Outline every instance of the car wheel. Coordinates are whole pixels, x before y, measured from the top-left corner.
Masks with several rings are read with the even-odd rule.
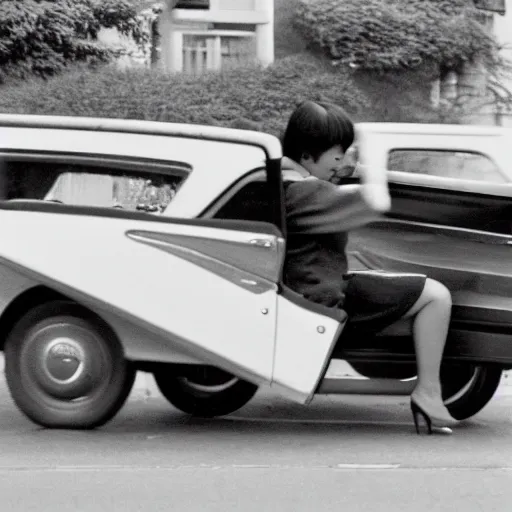
[[[459,420],[466,419],[476,414],[483,409],[486,404],[490,401],[499,385],[502,372],[501,368],[483,365],[475,365],[467,363],[461,363],[459,364],[447,364],[442,366],[441,373],[441,379],[444,402],[453,417]]]
[[[257,390],[257,386],[216,368],[208,366],[193,366],[185,373],[177,374],[173,372],[172,367],[160,369],[154,372],[154,378],[159,389],[165,398],[175,407],[188,414],[205,417],[211,417],[229,414],[241,408],[253,397]]]
[[[124,357],[121,345],[108,325],[87,309],[67,301],[54,301],[34,308],[24,315],[12,329],[5,342],[5,370],[7,383],[14,402],[25,415],[36,423],[45,427],[87,429],[100,426],[112,418],[123,405],[133,385],[136,370]]]

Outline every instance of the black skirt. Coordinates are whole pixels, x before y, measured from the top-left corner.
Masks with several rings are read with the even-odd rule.
[[[361,272],[352,272],[344,277],[345,285],[345,303],[343,308],[348,314],[347,330],[367,333],[377,333],[402,318],[412,307],[422,294],[427,276],[419,274],[408,274],[390,273],[378,271],[363,271]]]

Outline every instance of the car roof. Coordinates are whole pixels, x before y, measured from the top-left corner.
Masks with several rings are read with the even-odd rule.
[[[104,118],[64,116],[44,116],[13,114],[0,114],[0,127],[35,128],[43,128],[73,130],[86,130],[100,132],[114,132],[153,135],[168,135],[234,143],[241,143],[259,147],[265,151],[267,158],[272,159],[280,158],[282,154],[281,144],[278,138],[269,134],[256,131],[192,124]]]
[[[437,124],[429,123],[397,123],[375,122],[363,122],[355,124],[358,132],[363,133],[397,134],[412,135],[439,135],[484,136],[493,136],[512,135],[512,129],[503,127],[480,125]]]
[[[153,161],[168,161],[173,165],[189,164],[193,170],[181,186],[180,191],[166,210],[166,214],[182,217],[194,217],[225,190],[251,170],[265,166],[265,158],[278,159],[282,156],[281,144],[277,138],[265,133],[208,126],[131,120],[45,116],[0,115],[0,153],[5,146],[10,153],[43,152],[54,152],[93,158],[149,159]],[[229,146],[229,151],[224,151],[223,145]]]

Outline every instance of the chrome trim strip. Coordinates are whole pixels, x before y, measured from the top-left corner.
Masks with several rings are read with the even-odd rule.
[[[261,294],[271,290],[277,291],[277,286],[282,258],[281,253],[282,249],[279,244],[270,249],[252,244],[201,237],[133,230],[126,232],[126,236],[134,241],[148,245],[166,252],[203,268],[253,293]]]
[[[131,230],[126,233],[157,242],[175,244],[217,260],[254,275],[273,282],[278,282],[280,275],[279,270],[285,255],[284,240],[272,234],[252,231],[229,231],[231,228],[226,228],[229,232],[221,238],[217,238],[217,234],[210,230],[196,230],[197,234],[188,234],[166,233],[142,230]],[[191,229],[188,233],[194,233]]]
[[[463,238],[466,240],[470,240],[485,243],[492,240],[500,241],[504,246],[512,242],[512,236],[503,234],[467,228],[440,225],[440,224],[425,223],[414,221],[410,221],[388,218],[384,220],[380,220],[370,223],[365,227],[370,228],[389,227],[390,224],[399,226],[404,225],[411,226],[417,228],[419,232],[428,233],[435,232],[444,234],[455,237]]]
[[[421,174],[415,174],[402,171],[397,171],[390,169],[387,170],[387,179],[390,184],[438,189],[446,190],[456,192],[495,196],[508,197],[512,197],[512,184],[509,176],[504,174],[502,167],[496,164],[499,168],[499,172],[504,176],[506,182],[495,183],[473,180],[467,180],[455,178],[451,178]]]

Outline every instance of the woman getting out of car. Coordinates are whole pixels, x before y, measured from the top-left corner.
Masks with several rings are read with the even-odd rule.
[[[360,222],[365,215],[369,221],[390,208],[390,198],[386,183],[376,184],[364,172],[360,185],[337,186],[329,181],[342,170],[344,154],[354,141],[354,125],[344,109],[331,104],[306,101],[298,106],[290,117],[283,139],[284,168],[294,169],[301,175],[298,179],[286,183],[285,194],[288,236],[284,278],[286,284],[306,298],[329,307],[344,309],[348,315],[347,329],[362,333],[376,333],[403,319],[412,319],[418,378],[411,397],[411,408],[417,432],[420,433],[418,421],[422,416],[430,432],[439,431],[452,432],[447,428],[458,423],[450,415],[442,400],[440,378],[440,367],[451,314],[451,295],[445,286],[423,275],[413,274],[394,274],[379,272],[348,273],[346,250],[347,240],[347,218],[352,217]]]

